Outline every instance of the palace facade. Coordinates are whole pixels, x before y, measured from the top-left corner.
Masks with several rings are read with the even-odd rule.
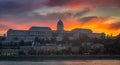
[[[19,30],[9,29],[7,33],[7,39],[10,40],[20,40],[29,41],[33,41],[36,37],[40,39],[45,39],[43,40],[51,39],[53,36],[53,32],[51,28],[49,27],[38,27],[34,26],[30,28],[28,29],[30,30]],[[63,23],[60,19],[57,24],[57,29],[56,34],[62,35],[64,32],[64,28]]]
[[[57,39],[55,40],[62,41],[64,36],[66,35],[71,39],[76,39],[81,37],[81,38],[85,35],[86,35],[90,38],[98,38],[105,37],[105,34],[103,33],[93,33],[92,30],[88,29],[77,28],[70,31],[65,31],[64,29],[64,25],[62,21],[60,19],[57,24],[57,29],[58,30],[54,31],[49,27],[38,27],[34,26],[30,28],[28,29],[30,30],[19,30],[9,29],[7,33],[7,39],[10,40],[19,40],[30,41],[34,41],[36,37],[37,38],[47,40],[54,38],[53,37]]]

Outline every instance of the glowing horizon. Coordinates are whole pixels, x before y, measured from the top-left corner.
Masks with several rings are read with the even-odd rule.
[[[85,24],[82,24],[77,22],[73,24],[67,24],[67,23],[64,23],[64,21],[62,20],[64,24],[64,29],[65,31],[71,31],[72,29],[75,29],[75,28],[83,28],[83,29],[89,29],[93,31],[93,33],[104,33],[109,35],[113,34],[113,36],[115,36],[119,34],[120,30],[116,31],[113,33],[114,29],[111,29],[111,30],[107,30],[108,27],[110,26],[106,24],[102,24],[103,27],[102,27],[98,29],[95,28],[96,25],[100,24],[100,23],[96,23],[96,25],[93,24],[93,23],[85,23]],[[8,31],[8,29],[14,29],[14,30],[29,30],[30,27],[32,27],[32,25],[26,25],[27,26],[23,25],[23,26],[19,26],[17,25],[17,26],[13,26],[17,28],[8,28],[8,29],[4,29],[0,31],[0,33],[2,33],[2,34],[0,34],[0,35],[2,35]],[[33,25],[33,26],[39,26],[39,27],[50,27],[52,30],[56,30],[57,28],[56,26],[57,26],[57,22],[56,23],[52,25],[52,24],[47,24],[47,25],[43,24],[42,25],[39,25],[38,23],[34,23],[34,24],[36,24],[36,25]],[[78,24],[80,24],[78,25]],[[49,25],[47,26],[47,25]],[[88,25],[86,26],[86,25]],[[33,23],[32,23],[33,24]],[[38,25],[37,25],[38,24]],[[104,27],[105,26],[105,27]],[[103,31],[104,30],[104,31]]]

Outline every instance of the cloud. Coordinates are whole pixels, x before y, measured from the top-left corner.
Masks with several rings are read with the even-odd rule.
[[[1,30],[6,30],[10,28],[9,26],[2,24],[0,24],[0,30],[3,31]]]
[[[69,2],[71,0],[58,0],[60,1],[56,0],[49,0],[49,3],[48,1],[47,6],[63,6]]]
[[[30,13],[32,12],[27,12],[19,14],[11,15],[5,15],[1,17],[2,19],[15,20],[17,21],[15,22],[20,22],[21,24],[22,20],[24,23],[24,21],[28,21],[28,22],[32,20],[35,20],[33,21],[38,20],[44,20],[42,21],[49,20],[55,20],[62,19],[71,18],[76,19],[74,18],[80,17],[90,12],[91,10],[88,8],[86,8],[82,10],[79,10],[75,11],[77,10],[72,10],[62,11],[56,10],[56,12],[49,12],[47,11],[43,13],[47,13],[45,14],[42,13],[44,12],[38,13],[40,12],[36,12]]]
[[[60,1],[56,0],[49,0],[47,4],[46,3],[47,6],[56,7],[54,6],[58,6],[62,7],[60,6],[64,7],[68,7],[73,8],[78,7],[78,9],[81,7],[88,5],[88,2],[91,2],[88,0],[58,0]],[[93,3],[92,2],[92,4],[93,4]]]
[[[39,8],[43,6],[44,6],[44,2],[48,1],[46,0],[33,0],[35,1],[31,0],[22,0],[24,1],[16,0],[0,0],[0,14],[4,15],[8,14],[7,15],[9,14],[14,15],[12,14],[17,14],[31,11],[32,10]]]
[[[116,7],[120,7],[120,3],[119,5],[120,0],[97,0],[99,4],[103,5],[107,5]]]
[[[75,10],[73,7],[76,7],[77,9],[78,11],[78,9],[82,9],[86,8],[86,10],[82,13],[89,11],[89,9],[93,9],[91,8],[96,7],[108,5],[114,6],[112,5],[116,6],[120,6],[119,1],[120,0],[58,0],[60,1],[56,0],[33,0],[35,1],[31,0],[22,0],[24,1],[16,0],[0,0],[0,14],[1,14],[0,16],[13,15],[24,13],[33,12],[33,10],[38,9],[44,7],[48,7],[49,10],[49,7],[57,7],[55,6],[59,7],[68,8],[68,7],[73,8],[70,10],[74,9]],[[74,15],[78,16],[82,15],[81,13],[77,13]]]
[[[82,16],[90,12],[92,10],[90,8],[86,8],[83,10],[75,13],[74,16],[77,17]]]
[[[92,22],[99,22],[104,24],[108,24],[115,23],[115,22],[120,20],[120,17],[116,16],[84,16],[86,17],[82,17],[78,18],[78,21],[83,23]]]
[[[12,10],[15,10],[17,8],[19,8],[23,6],[23,5],[17,2],[11,1],[8,1],[4,2],[0,2],[0,14],[13,13],[14,13],[16,12]]]
[[[109,6],[120,7],[120,3],[119,5],[120,0],[58,0],[60,1],[56,0],[48,0],[50,1],[46,4],[49,6],[61,6],[74,7],[85,7],[83,6],[87,7],[85,6],[90,7],[92,6],[93,7],[99,7],[103,6],[101,7],[108,5]]]
[[[116,29],[114,30],[120,29],[120,22],[118,22],[110,24],[110,29]]]
[[[120,3],[119,5],[120,0],[58,0],[60,1],[56,0],[33,0],[35,1],[31,0],[22,0],[24,1],[16,0],[0,0],[0,14],[8,14],[9,13],[10,14],[22,12],[26,12],[32,10],[46,6],[51,7],[56,7],[57,6],[62,7],[60,6],[67,7],[77,7],[79,10],[81,6],[82,7],[84,8],[85,7],[89,7],[87,8],[92,7],[97,7],[102,6],[102,7],[107,5],[112,6],[120,7]]]
[[[10,28],[10,27],[18,29],[26,29],[31,26],[36,25],[45,25],[54,24],[56,19],[57,22],[57,20],[62,18],[64,22],[64,19],[67,26],[65,27],[71,27],[67,29],[69,29],[78,27],[89,28],[96,30],[103,31],[103,29],[108,30],[112,29],[112,30],[116,29],[117,30],[119,29],[120,23],[115,23],[116,21],[120,21],[119,20],[106,16],[113,16],[114,14],[118,14],[119,17],[119,14],[114,12],[117,11],[115,10],[120,11],[118,10],[120,7],[120,0],[0,0],[0,31],[4,29]],[[107,15],[101,16],[99,17],[100,12],[104,12],[102,13]],[[110,15],[107,11],[111,10],[113,14]],[[42,9],[45,12],[41,12]],[[96,9],[97,13],[94,13],[95,11]],[[1,19],[3,20],[7,20],[5,21],[1,21]],[[37,10],[38,10],[38,12],[34,12]],[[116,7],[116,10],[115,9],[114,7]],[[87,14],[90,13],[92,14]],[[94,12],[92,13],[90,12]],[[84,21],[84,25],[83,23]],[[105,9],[107,10],[104,10]]]
[[[45,17],[49,17],[47,18],[52,17],[54,19],[62,18],[66,19],[64,18],[74,18],[72,19],[78,18],[90,12],[91,10],[89,8],[85,8],[80,10],[75,11],[77,10],[73,11],[70,10],[62,12],[57,11],[59,12],[54,12],[46,14]]]
[[[96,16],[90,16],[86,17],[83,17],[78,20],[85,23],[86,22],[88,22],[92,19],[98,19],[98,17]]]

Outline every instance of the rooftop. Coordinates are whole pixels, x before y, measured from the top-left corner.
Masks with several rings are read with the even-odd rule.
[[[51,28],[49,27],[40,27],[34,26],[30,28],[29,31],[42,31],[46,30],[51,31]]]

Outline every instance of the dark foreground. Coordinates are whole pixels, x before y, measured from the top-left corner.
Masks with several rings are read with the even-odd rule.
[[[120,60],[120,55],[42,55],[40,56],[0,56],[0,61],[36,61],[49,60]]]

